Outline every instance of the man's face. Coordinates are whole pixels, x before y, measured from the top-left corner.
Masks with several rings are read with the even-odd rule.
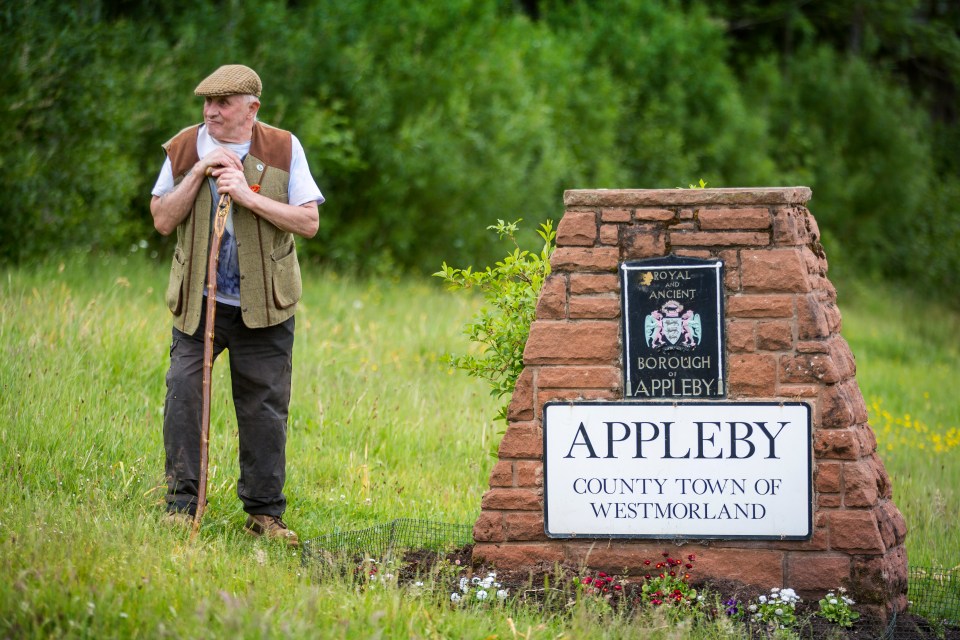
[[[226,96],[206,97],[203,110],[204,121],[208,128],[211,136],[219,142],[244,142],[250,139],[254,118],[259,104],[256,100],[249,102],[247,96],[237,95]]]

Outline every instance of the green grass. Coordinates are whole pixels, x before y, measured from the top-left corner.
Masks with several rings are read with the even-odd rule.
[[[417,598],[405,589],[358,590],[349,580],[318,578],[302,568],[297,554],[242,534],[244,515],[235,493],[237,442],[226,361],[214,366],[210,504],[197,542],[161,524],[163,485],[161,423],[171,319],[162,301],[167,268],[134,257],[78,258],[0,273],[0,636],[9,637],[184,638],[205,637],[559,637],[731,637],[732,630],[716,626],[694,632],[655,620],[627,621],[576,608],[565,614],[543,615],[527,606],[450,610],[441,591]],[[298,313],[288,451],[288,522],[303,538],[364,527],[401,517],[470,524],[476,519],[502,425],[492,422],[498,406],[483,383],[443,365],[442,353],[468,349],[459,329],[476,310],[477,300],[443,291],[430,279],[356,279],[307,270],[303,303]],[[960,403],[949,382],[960,378],[956,314],[930,324],[888,313],[906,300],[873,287],[841,295],[846,335],[858,360],[858,379],[869,404],[877,398],[894,419],[907,415],[936,432],[960,426]],[[952,567],[960,562],[956,529],[960,466],[957,449],[937,453],[908,444],[881,451],[894,482],[895,497],[910,526],[908,552],[913,564]]]

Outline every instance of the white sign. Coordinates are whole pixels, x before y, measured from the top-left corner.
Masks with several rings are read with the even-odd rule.
[[[543,416],[545,503],[545,530],[550,537],[586,537],[807,539],[812,535],[810,407],[803,403],[739,403],[731,402],[668,404],[625,402],[597,402],[593,403],[546,403]]]

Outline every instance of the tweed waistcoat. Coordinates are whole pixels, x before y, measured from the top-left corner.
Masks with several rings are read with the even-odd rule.
[[[253,329],[279,324],[293,315],[302,292],[301,276],[293,234],[283,231],[245,208],[234,205],[233,220],[240,270],[240,306],[244,324]],[[213,204],[210,189],[204,185],[199,189],[191,211],[177,229],[177,239],[165,301],[174,316],[174,326],[185,333],[193,334],[199,326],[211,236],[211,212]],[[289,174],[292,156],[292,140],[289,132],[256,122],[253,129],[250,151],[242,163],[248,184],[260,184],[259,194],[287,204]],[[175,184],[179,184],[199,159],[196,146],[199,124],[183,130],[162,146],[171,161]]]

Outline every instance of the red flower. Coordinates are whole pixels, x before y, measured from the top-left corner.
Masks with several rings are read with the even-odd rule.
[[[260,190],[260,185],[258,184],[252,184],[254,185],[250,185],[250,190],[257,194]]]
[[[688,560],[692,562],[695,560],[695,556],[696,555],[692,554],[688,556]]]
[[[644,561],[645,566],[646,565],[650,565],[651,563],[652,562],[648,559]]]

